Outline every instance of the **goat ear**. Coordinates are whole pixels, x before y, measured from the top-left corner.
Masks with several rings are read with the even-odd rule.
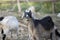
[[[28,12],[31,13],[31,10]]]
[[[29,14],[32,14],[31,10],[30,9]]]

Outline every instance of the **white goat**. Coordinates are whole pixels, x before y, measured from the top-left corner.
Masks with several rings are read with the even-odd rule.
[[[7,35],[11,30],[11,34],[13,29],[14,30],[15,30],[17,34],[18,37],[18,33],[19,23],[16,17],[14,16],[5,16],[7,17],[2,17],[2,20],[1,18],[0,23],[4,26],[0,28],[2,28],[2,33],[5,35],[3,36]],[[5,37],[3,37],[3,40],[5,40]],[[10,35],[12,36],[12,34]]]

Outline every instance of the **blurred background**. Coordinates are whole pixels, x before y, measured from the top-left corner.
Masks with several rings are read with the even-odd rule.
[[[28,9],[31,10],[34,15],[34,18],[40,19],[44,17],[49,15],[50,16],[51,16],[55,24],[58,28],[60,31],[60,26],[59,28],[60,24],[60,1],[58,0],[0,0],[0,18],[2,16],[13,15],[17,17],[19,21],[20,22],[24,24],[21,19],[22,15],[23,15],[24,11]],[[20,27],[20,37],[18,37],[22,40],[27,40],[28,39],[28,35],[27,37],[28,34],[27,31],[28,33],[27,29],[28,31],[27,27],[22,27],[24,26]]]
[[[60,11],[60,1],[52,0],[47,0],[43,1],[37,0],[38,1],[32,0],[0,0],[0,10],[1,12],[0,13],[5,12],[3,11],[8,12],[17,12],[15,13],[20,12],[22,12],[30,7],[32,7],[33,5],[35,12],[38,12],[42,14],[42,13],[47,14],[58,14]]]
[[[36,12],[38,12],[42,14],[42,13],[45,14],[58,14],[60,11],[59,7],[60,9],[60,1],[52,0],[47,0],[43,1],[37,0],[38,1],[33,0],[35,1],[31,0],[0,0],[0,10],[1,12],[0,13],[5,12],[17,12],[15,13],[20,12],[22,12],[29,8],[33,7],[32,11],[33,10]]]

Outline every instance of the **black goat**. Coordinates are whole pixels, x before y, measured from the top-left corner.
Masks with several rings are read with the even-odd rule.
[[[60,35],[59,32],[56,29],[54,29],[54,22],[52,21],[52,18],[50,16],[47,16],[42,19],[39,20],[39,19],[35,19],[32,17],[32,14],[31,11],[27,12],[25,11],[24,16],[23,17],[24,19],[27,19],[27,20],[25,20],[27,23],[28,24],[28,27],[31,34],[32,35],[32,40],[42,40],[42,39],[40,39],[41,36],[42,35],[44,34],[45,40],[48,40],[49,37],[51,40],[53,40],[54,37],[53,36],[54,33],[56,35],[58,36]],[[47,36],[47,32],[49,36]],[[53,30],[55,30],[53,31]],[[56,31],[54,32],[54,31]],[[37,33],[37,34],[36,34]],[[45,33],[45,34],[44,33]],[[55,39],[56,39],[56,38]]]

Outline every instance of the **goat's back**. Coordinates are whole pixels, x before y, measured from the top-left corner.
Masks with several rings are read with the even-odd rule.
[[[45,30],[49,30],[54,28],[54,23],[51,17],[49,16],[45,17],[44,18],[40,20],[36,19],[33,20],[35,25],[36,28],[40,23],[42,25]]]

